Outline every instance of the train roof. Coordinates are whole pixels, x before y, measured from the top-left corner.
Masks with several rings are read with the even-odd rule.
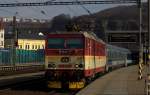
[[[97,37],[95,33],[91,32],[87,33],[89,32],[84,32],[84,36],[98,41],[104,44],[106,43],[101,39]]]
[[[123,52],[127,53],[131,53],[132,52],[128,49],[116,46],[108,44],[107,43],[107,48],[108,50],[111,49]]]
[[[87,31],[73,32],[74,31],[70,32],[52,32],[48,34],[80,34],[84,36],[85,37],[93,39],[98,41],[104,44],[106,43],[101,39],[97,37],[95,33]]]

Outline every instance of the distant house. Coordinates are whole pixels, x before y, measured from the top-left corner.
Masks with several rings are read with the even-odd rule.
[[[49,21],[50,20],[42,20],[42,21],[35,19],[26,19],[22,18],[18,19],[16,17],[16,23],[14,27],[13,18],[11,17],[5,17],[7,18],[2,18],[2,19],[4,26],[4,30],[3,30],[5,34],[4,33],[4,37],[3,41],[4,39],[3,45],[4,43],[4,48],[11,48],[15,43],[14,44],[11,42],[14,42],[15,34],[17,32],[14,32],[14,28],[15,26],[15,31],[17,31],[18,39],[18,47],[16,48],[21,49],[31,50],[44,49],[45,47],[45,41],[43,36],[48,33],[48,32],[50,29],[51,25]],[[0,39],[2,40],[1,37]]]
[[[4,28],[2,22],[0,22],[0,48],[4,48]]]
[[[45,40],[44,36],[31,34],[29,35],[19,35],[18,38],[18,49],[31,50],[45,49]]]
[[[18,37],[18,47],[15,48],[19,49],[28,50],[32,50],[45,49],[45,39],[44,35],[33,34],[31,33],[32,34],[26,33],[28,34],[19,34]],[[5,41],[5,48],[11,48],[12,46],[12,42],[11,44],[12,37],[8,35],[5,36],[8,36],[4,38],[6,38]]]

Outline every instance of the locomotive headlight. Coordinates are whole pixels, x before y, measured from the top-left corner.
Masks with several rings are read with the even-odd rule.
[[[83,68],[83,64],[79,64],[79,67],[82,68]]]
[[[48,62],[48,68],[55,68],[57,66],[52,62]]]
[[[48,68],[55,68],[57,66],[54,64],[48,64]]]
[[[83,68],[83,64],[76,64],[75,67],[78,68]]]
[[[52,68],[52,64],[48,64],[48,68]]]
[[[80,66],[77,64],[74,66],[77,68]]]

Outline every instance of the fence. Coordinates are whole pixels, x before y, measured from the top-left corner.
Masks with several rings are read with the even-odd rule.
[[[0,66],[0,71],[3,72],[17,71],[31,70],[37,70],[35,69],[40,70],[44,70],[44,64],[32,64],[22,65],[18,65],[18,64],[15,66]]]
[[[24,65],[20,64],[18,64],[14,66],[0,66],[0,76],[5,76],[17,74],[32,73],[42,71],[44,70],[44,64],[28,64]]]
[[[26,50],[16,49],[16,53],[15,51],[16,55],[16,64],[35,64],[39,63],[43,64],[44,62],[45,57],[43,56],[45,56],[43,48],[42,50]],[[0,49],[0,65],[4,66],[9,65],[11,65],[11,61],[12,53],[11,49]]]

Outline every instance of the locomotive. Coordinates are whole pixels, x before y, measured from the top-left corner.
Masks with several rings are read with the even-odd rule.
[[[45,49],[45,67],[46,69],[45,76],[47,80],[47,84],[49,88],[59,88],[80,89],[84,87],[85,87],[86,83],[90,81],[96,77],[94,76],[96,76],[107,71],[111,68],[118,66],[126,65],[128,64],[127,57],[130,53],[130,51],[126,49],[122,48],[115,47],[111,45],[108,45],[94,34],[86,32],[62,32],[60,33],[52,33],[47,35]],[[117,57],[114,56],[118,55],[117,56]]]

